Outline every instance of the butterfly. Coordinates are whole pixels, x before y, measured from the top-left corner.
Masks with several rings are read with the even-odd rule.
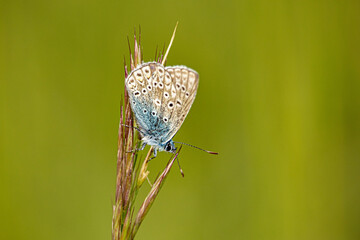
[[[154,147],[154,156],[156,157],[158,151],[165,151],[174,153],[176,148],[172,139],[183,123],[195,99],[199,82],[199,74],[195,71],[185,66],[170,66],[164,67],[161,63],[155,62],[148,62],[140,65],[133,70],[131,72],[125,80],[125,84],[129,97],[130,104],[143,142],[142,146],[140,150],[144,149],[146,145],[150,145]]]

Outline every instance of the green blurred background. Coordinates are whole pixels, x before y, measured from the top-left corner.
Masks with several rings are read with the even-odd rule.
[[[111,239],[111,222],[115,188],[116,152],[120,100],[123,93],[123,56],[129,57],[126,36],[141,24],[144,61],[153,60],[156,46],[167,45],[177,19],[180,25],[168,59],[168,65],[186,65],[200,72],[200,84],[197,98],[186,120],[175,139],[221,153],[218,157],[190,148],[183,148],[180,160],[186,176],[182,178],[175,166],[154,205],[139,231],[137,239],[295,239],[360,239],[360,4],[359,0],[295,1],[278,0],[228,1],[81,1],[77,0],[33,1],[14,1],[0,2],[0,92],[1,96],[0,129],[0,239]],[[152,180],[171,156],[165,152],[150,164]]]

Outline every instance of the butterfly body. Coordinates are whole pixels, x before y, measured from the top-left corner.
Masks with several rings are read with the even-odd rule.
[[[140,65],[131,72],[125,80],[125,84],[129,97],[130,102],[143,142],[143,147],[147,144],[153,146],[155,150],[153,155],[156,155],[156,151],[163,151],[174,152],[176,149],[172,139],[181,126],[189,111],[195,98],[198,86],[199,76],[197,72],[184,66],[173,66],[165,67],[161,64],[156,62],[148,62]]]

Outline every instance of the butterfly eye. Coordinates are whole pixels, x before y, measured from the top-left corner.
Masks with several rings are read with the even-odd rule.
[[[171,151],[172,149],[171,145],[169,144],[171,143],[168,143],[165,149],[167,151]]]

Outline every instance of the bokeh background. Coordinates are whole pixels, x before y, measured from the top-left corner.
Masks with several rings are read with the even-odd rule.
[[[0,2],[0,97],[1,101],[0,124],[0,239],[111,239],[111,222],[115,188],[116,152],[120,102],[124,87],[123,56],[128,57],[127,34],[131,38],[135,28],[141,25],[144,61],[153,60],[157,44],[160,48],[168,44],[177,19],[180,25],[168,59],[168,65],[186,65],[200,72],[200,84],[197,98],[186,121],[174,139],[221,153],[218,157],[190,148],[183,148],[180,160],[186,176],[181,177],[176,164],[140,229],[137,239],[284,239],[288,240],[305,239],[360,239],[360,2],[356,0],[248,1],[155,1],[83,1],[79,0],[27,1],[14,0]],[[150,166],[152,180],[165,165],[170,155],[163,152]]]

